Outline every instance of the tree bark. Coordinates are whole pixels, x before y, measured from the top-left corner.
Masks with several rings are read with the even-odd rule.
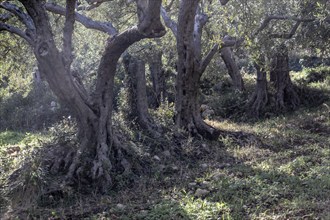
[[[152,102],[152,107],[158,108],[163,101],[164,103],[166,96],[166,88],[165,73],[162,67],[162,53],[159,51],[154,52],[156,53],[152,53],[152,57],[150,57],[149,67],[151,79],[152,81],[153,91],[153,95],[154,99]]]
[[[227,47],[223,47],[225,48],[220,49],[220,53],[223,60],[227,68],[228,72],[228,73],[230,76],[231,77],[234,88],[240,91],[243,91],[244,89],[244,83],[238,67],[234,58],[231,48]]]
[[[146,89],[145,64],[143,61],[136,58],[128,54],[124,55],[124,63],[125,69],[127,74],[126,81],[128,92],[128,104],[129,108],[127,113],[126,113],[128,121],[134,122],[136,121],[139,127],[148,132],[152,137],[157,138],[161,137],[159,131],[160,129],[155,123],[149,113],[148,109],[148,105]]]
[[[256,88],[247,105],[248,109],[251,115],[257,118],[259,117],[262,110],[264,109],[268,102],[267,80],[266,73],[266,72],[259,64],[255,63],[255,67],[257,71],[257,77]]]
[[[200,52],[201,42],[199,37],[202,33],[196,34],[195,31],[202,31],[202,26],[197,24],[195,18],[196,13],[199,1],[182,0],[180,4],[180,11],[179,15],[177,39],[178,63],[178,74],[176,80],[176,97],[175,104],[176,112],[175,119],[177,127],[186,129],[193,135],[199,135],[211,139],[215,139],[219,136],[220,132],[216,129],[206,124],[203,120],[200,113],[199,92],[200,78],[202,74],[201,67],[201,56]]]
[[[298,107],[300,103],[299,97],[295,90],[290,77],[289,72],[289,62],[288,49],[283,45],[278,48],[278,49],[274,56],[272,63],[271,70],[271,80],[274,84],[276,88],[276,106],[277,110],[294,109]]]
[[[71,42],[75,18],[74,9],[75,0],[67,1],[63,46],[63,50],[59,51],[55,43],[51,29],[49,20],[42,1],[37,0],[21,1],[30,17],[31,17],[36,28],[36,32],[34,42],[30,43],[34,48],[34,53],[38,63],[38,67],[44,75],[51,89],[60,100],[70,107],[77,120],[78,128],[78,139],[80,144],[76,151],[68,152],[66,156],[57,158],[54,154],[55,160],[51,167],[52,173],[62,172],[66,172],[67,181],[72,183],[89,184],[94,184],[103,192],[113,185],[113,176],[119,173],[128,173],[132,169],[133,164],[129,162],[131,156],[135,157],[128,146],[119,142],[112,125],[112,111],[114,79],[118,60],[123,52],[132,44],[145,38],[160,37],[164,35],[165,31],[159,19],[160,4],[161,0],[146,1],[142,0],[138,1],[139,8],[143,13],[139,15],[139,19],[143,21],[140,25],[131,28],[109,39],[98,68],[96,88],[92,96],[87,93],[82,83],[74,77],[71,69],[72,55],[72,44]],[[153,17],[149,15],[158,15],[158,17]]]

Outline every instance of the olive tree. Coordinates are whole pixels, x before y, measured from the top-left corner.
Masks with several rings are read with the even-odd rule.
[[[127,156],[128,147],[119,141],[112,124],[113,94],[114,78],[118,61],[123,52],[131,45],[145,38],[152,38],[164,36],[165,31],[160,19],[160,12],[161,0],[136,0],[138,19],[138,24],[120,33],[109,22],[97,22],[76,12],[77,1],[73,0],[67,0],[64,8],[57,5],[39,0],[20,0],[20,7],[10,2],[1,2],[0,7],[9,14],[9,18],[1,19],[0,24],[0,31],[7,31],[23,38],[32,48],[40,71],[56,96],[71,109],[77,120],[79,147],[74,152],[70,152],[62,158],[58,158],[51,168],[53,172],[63,171],[67,172],[67,179],[74,182],[78,179],[83,180],[88,183],[97,183],[103,190],[112,185],[113,181],[113,175],[117,172],[129,172],[131,165]],[[74,59],[73,52],[72,35],[74,31],[76,20],[87,27],[106,32],[110,35],[98,67],[95,91],[88,93],[81,81],[75,78],[71,67]],[[62,41],[59,46],[55,41],[47,10],[65,15]],[[17,17],[21,23],[18,27],[10,23],[11,17]],[[64,167],[59,165],[64,163]]]

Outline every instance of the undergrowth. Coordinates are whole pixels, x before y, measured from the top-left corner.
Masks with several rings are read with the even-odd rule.
[[[240,107],[244,102],[245,93],[234,93],[228,91],[221,97],[206,97],[209,105],[216,108],[216,102],[210,102],[217,99],[224,105],[215,110],[224,112],[223,117],[229,116],[230,110],[234,111],[229,118],[222,118],[217,115],[206,122],[224,131],[217,141],[208,141],[190,137],[178,137],[173,130],[167,130],[161,140],[151,140],[126,126],[120,114],[116,114],[117,125],[131,140],[134,147],[148,151],[145,155],[150,163],[150,170],[138,177],[133,185],[118,188],[103,195],[91,193],[87,194],[69,189],[54,191],[41,201],[31,201],[29,206],[16,211],[8,209],[9,200],[2,195],[0,199],[2,218],[35,219],[142,219],[152,220],[165,219],[325,219],[329,219],[330,201],[328,196],[330,192],[330,99],[322,99],[322,104],[317,106],[304,104],[296,111],[261,119],[253,123],[248,120],[232,120],[240,116]],[[20,133],[11,131],[0,132],[1,178],[1,189],[4,193],[10,184],[10,177],[18,167],[22,166],[22,161],[29,161],[30,167],[22,177],[21,182],[29,185],[25,193],[20,195],[28,198],[29,194],[39,194],[49,175],[40,168],[40,160],[34,150],[46,142],[54,142],[53,136],[60,137],[68,132],[74,135],[75,125],[70,119],[65,119],[60,123],[52,127],[51,134]],[[293,73],[294,83],[298,86],[323,92],[325,97],[329,97],[329,74],[317,81],[305,81],[314,72],[306,72]],[[151,112],[157,123],[168,127],[172,127],[173,106],[167,102],[160,110]],[[75,141],[73,135],[60,139],[67,142]],[[247,85],[248,90],[253,86]],[[314,95],[321,95],[318,91]]]

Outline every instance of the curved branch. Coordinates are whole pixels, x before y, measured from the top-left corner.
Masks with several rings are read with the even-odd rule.
[[[201,75],[202,75],[205,70],[218,50],[219,49],[219,45],[217,44],[215,44],[205,57],[201,63],[200,71],[199,71]]]
[[[317,20],[314,18],[301,18],[289,16],[275,15],[270,15],[265,18],[259,27],[253,34],[253,36],[254,36],[258,35],[261,31],[265,29],[272,20],[290,20],[298,22],[311,22]]]
[[[75,13],[75,20],[83,25],[87,28],[97,30],[108,34],[112,36],[116,35],[118,33],[117,31],[110,22],[107,22],[95,21],[90,18],[87,17],[76,12]],[[56,14],[65,15],[65,8],[62,7],[53,3],[46,3],[45,6],[46,9],[51,12]]]
[[[0,8],[2,8],[8,11],[13,14],[25,25],[28,30],[30,35],[35,36],[35,26],[33,21],[30,16],[23,12],[20,8],[15,5],[8,2],[1,2],[0,4]]]
[[[0,22],[0,32],[3,31],[7,31],[11,33],[15,34],[24,39],[32,46],[34,46],[34,40],[29,37],[25,32],[16,27]]]

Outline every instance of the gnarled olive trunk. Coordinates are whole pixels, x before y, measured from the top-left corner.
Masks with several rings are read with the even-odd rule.
[[[227,68],[229,74],[232,80],[232,83],[235,89],[242,91],[244,90],[244,83],[238,67],[234,58],[234,54],[233,53],[229,47],[225,47],[220,49],[220,53],[223,60]]]
[[[88,94],[80,80],[75,77],[71,69],[71,64],[73,60],[72,51],[72,35],[74,27],[75,13],[75,1],[67,1],[66,18],[63,34],[63,48],[61,52],[57,48],[54,40],[49,20],[42,1],[38,0],[31,0],[27,1],[21,1],[33,21],[35,28],[35,34],[36,38],[31,43],[34,49],[34,53],[38,63],[38,67],[44,75],[51,89],[59,99],[69,107],[77,120],[79,146],[74,150],[69,152],[65,152],[58,156],[54,155],[54,163],[50,166],[53,173],[62,172],[67,173],[67,181],[74,183],[80,182],[82,184],[95,184],[103,191],[108,189],[113,183],[113,175],[120,173],[126,173],[131,170],[132,164],[129,157],[134,157],[129,147],[124,144],[119,142],[112,125],[112,119],[114,78],[118,61],[121,55],[129,46],[138,41],[145,38],[160,37],[164,35],[165,31],[159,19],[161,0],[155,0],[151,1],[141,0],[137,1],[139,14],[139,25],[131,28],[109,39],[103,55],[99,65],[97,77],[96,88],[92,96]]]
[[[133,122],[137,122],[138,126],[146,131],[154,137],[159,137],[160,135],[159,131],[160,129],[155,123],[149,113],[148,109],[148,105],[146,89],[145,64],[143,61],[139,59],[128,54],[124,55],[124,64],[127,75],[126,77],[126,81],[128,92],[128,104],[129,108],[127,113],[127,120]]]
[[[176,80],[176,98],[175,103],[176,113],[175,117],[176,125],[180,128],[184,128],[194,135],[201,135],[204,137],[211,139],[216,139],[219,135],[220,132],[216,129],[206,124],[203,120],[200,113],[199,93],[200,79],[202,74],[201,65],[201,56],[200,52],[201,44],[200,37],[201,39],[201,26],[197,18],[195,19],[196,12],[199,1],[182,0],[180,6],[180,11],[178,25],[177,41],[178,61],[178,74]]]
[[[67,100],[66,96],[62,97],[74,111],[78,122],[78,138],[80,142],[80,149],[74,154],[72,154],[72,163],[69,165],[67,178],[72,182],[81,181],[84,183],[92,183],[103,188],[100,190],[105,190],[112,185],[113,181],[112,177],[116,174],[126,172],[130,172],[131,164],[126,156],[131,154],[123,143],[119,143],[113,129],[112,124],[113,97],[114,79],[118,60],[122,53],[132,44],[144,38],[137,28],[132,28],[115,37],[109,39],[99,67],[95,93],[91,99],[83,100],[80,106],[74,102],[70,102],[71,99]],[[55,162],[52,169],[55,172],[58,166]],[[80,95],[78,94],[72,97],[80,100]]]
[[[278,110],[293,109],[297,108],[300,103],[299,97],[295,90],[290,78],[289,71],[289,57],[287,48],[283,44],[275,54],[272,61],[271,72],[270,71],[271,80],[274,84],[276,88],[276,106]]]

